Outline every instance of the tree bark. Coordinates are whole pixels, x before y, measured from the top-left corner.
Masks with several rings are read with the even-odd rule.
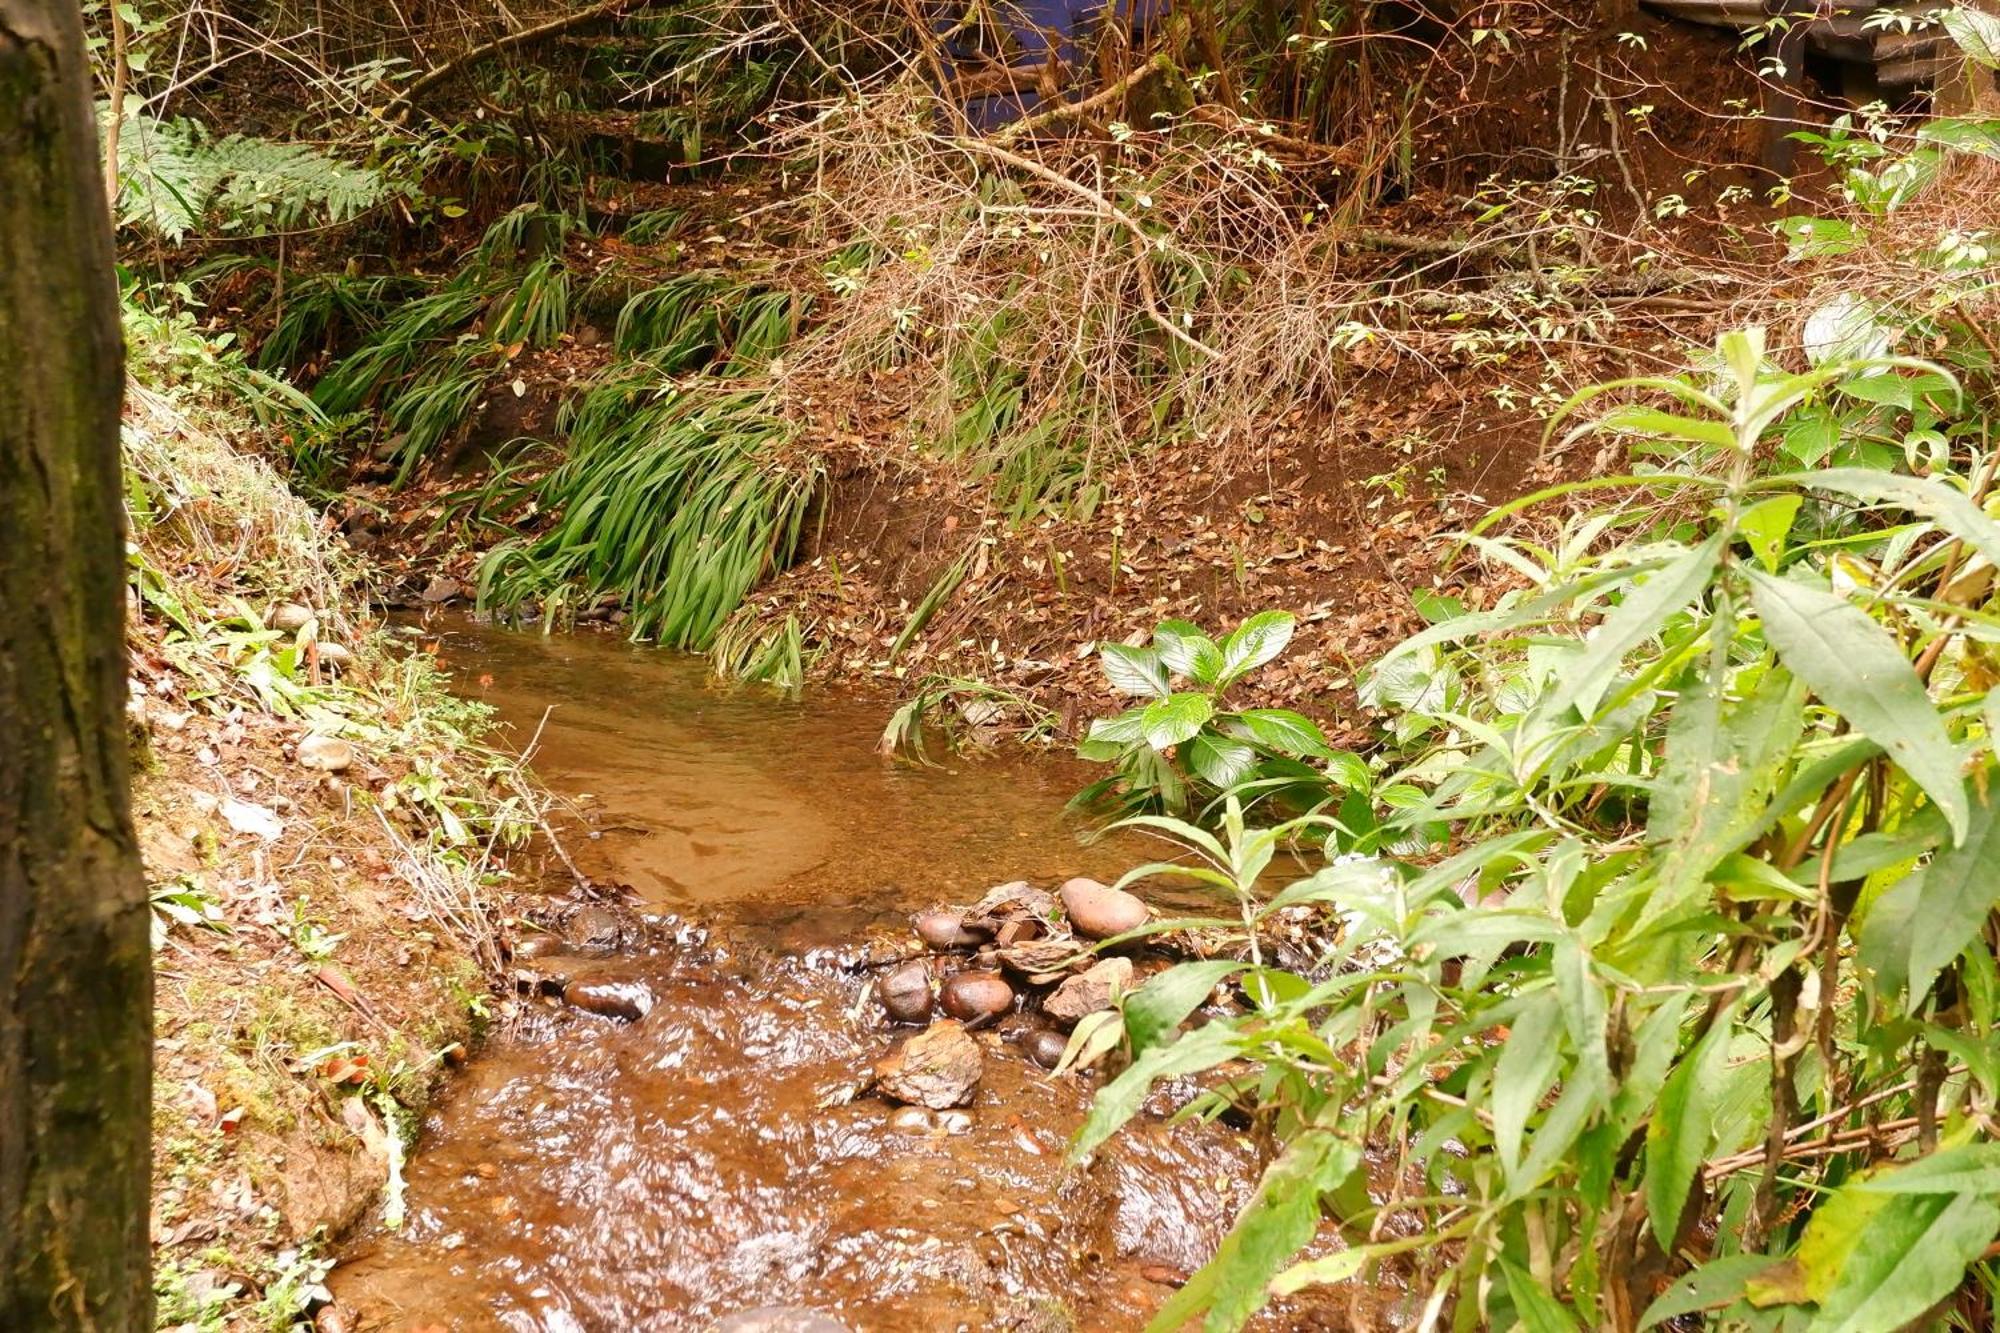
[[[152,988],[148,914],[129,806],[125,723],[124,542],[118,442],[123,366],[105,181],[88,96],[80,11],[75,0],[0,0],[0,1329],[136,1331],[153,1327],[148,1222]]]

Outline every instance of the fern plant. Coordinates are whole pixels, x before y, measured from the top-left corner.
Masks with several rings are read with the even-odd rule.
[[[310,145],[233,134],[216,140],[202,123],[189,118],[157,119],[139,110],[125,113],[118,138],[119,194],[114,206],[119,225],[151,233],[177,245],[204,230],[257,235],[275,229],[345,223],[405,190],[380,170],[352,163]]]

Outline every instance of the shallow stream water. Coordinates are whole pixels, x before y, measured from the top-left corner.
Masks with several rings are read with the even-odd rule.
[[[645,941],[610,958],[541,961],[651,998],[645,1016],[628,1023],[532,998],[430,1116],[407,1174],[407,1218],[399,1230],[377,1226],[345,1251],[333,1287],[361,1330],[697,1330],[759,1306],[811,1306],[852,1330],[1136,1329],[1213,1250],[1257,1177],[1256,1149],[1237,1131],[1145,1114],[1086,1167],[1067,1166],[1063,1150],[1089,1104],[1091,1080],[1052,1080],[1022,1055],[1017,1040],[1038,1020],[1018,1014],[981,1033],[986,1070],[965,1112],[915,1113],[853,1088],[908,1033],[864,1000],[866,943],[908,939],[909,913],[937,903],[970,904],[994,883],[1023,878],[1048,889],[1076,873],[1107,879],[1161,849],[1132,841],[1082,846],[1062,807],[1089,771],[1067,761],[955,760],[938,768],[888,761],[874,751],[887,703],[820,693],[794,703],[762,690],[717,690],[698,661],[589,636],[554,638],[464,626],[446,631],[442,651],[465,693],[491,701],[533,754],[539,776],[589,816],[565,841],[582,872],[602,883],[628,885],[651,928]],[[1310,1310],[1292,1310],[1274,1327],[1333,1327]]]

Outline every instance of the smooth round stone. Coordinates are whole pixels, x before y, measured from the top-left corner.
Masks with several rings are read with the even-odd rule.
[[[1059,892],[1064,909],[1076,933],[1090,939],[1106,939],[1137,929],[1149,919],[1149,911],[1143,901],[1130,893],[1112,888],[1092,879],[1077,877],[1063,884]]]
[[[876,988],[877,996],[885,1012],[895,1021],[903,1023],[924,1023],[931,1017],[933,1006],[930,968],[925,960],[915,959],[901,965],[883,976]]]
[[[1013,988],[996,972],[967,971],[958,973],[946,980],[942,989],[941,1002],[945,1012],[962,1021],[969,1022],[996,1017],[1011,1009],[1015,997]]]

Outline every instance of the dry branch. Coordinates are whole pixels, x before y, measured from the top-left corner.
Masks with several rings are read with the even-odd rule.
[[[508,33],[471,49],[438,65],[409,84],[379,114],[381,118],[399,124],[406,122],[418,99],[433,88],[496,55],[556,37],[577,27],[625,8],[635,0],[600,0],[600,2],[536,26]]]

